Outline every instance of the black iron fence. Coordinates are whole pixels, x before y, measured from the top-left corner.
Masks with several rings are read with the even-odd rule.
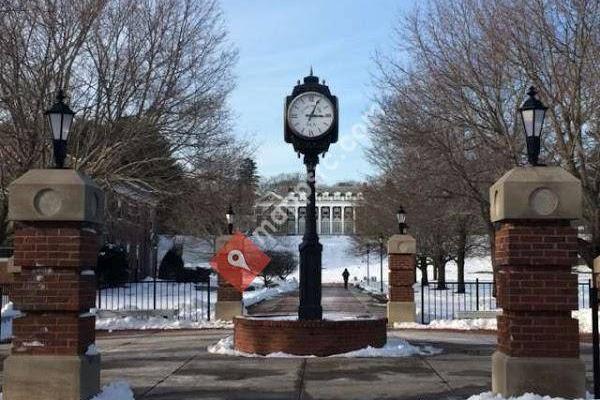
[[[428,286],[415,285],[415,301],[417,305],[418,321],[423,324],[427,324],[433,320],[443,319],[448,320],[460,318],[462,313],[482,311],[495,311],[497,307],[494,295],[494,283],[489,281],[477,281],[469,281],[461,285],[457,282],[446,282],[443,286],[437,281],[430,282]],[[579,309],[590,308],[589,291],[591,281],[578,283],[578,297]]]
[[[211,289],[210,282],[181,282],[158,280],[159,281],[148,280],[146,281],[132,282],[116,287],[102,287],[98,289],[96,299],[96,309],[103,311],[128,312],[133,315],[137,312],[143,312],[147,311],[149,315],[168,315],[173,318],[196,321],[205,320],[210,320],[211,310]]]

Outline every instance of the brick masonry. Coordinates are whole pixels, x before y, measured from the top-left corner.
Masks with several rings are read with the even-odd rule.
[[[219,275],[218,276],[217,301],[242,301],[242,294],[237,288],[232,285]]]
[[[95,305],[96,277],[88,272],[82,272],[95,269],[97,256],[100,245],[98,234],[93,226],[85,223],[58,221],[55,222],[19,222],[15,223],[14,254],[14,264],[21,267],[21,273],[15,275],[14,280],[10,287],[10,296],[15,305],[24,315],[14,321],[13,331],[14,337],[12,351],[12,355],[77,355],[85,353],[88,346],[95,342],[95,317],[89,314],[89,309]]]
[[[414,254],[392,254],[394,253],[388,255],[389,279],[389,301],[396,302],[414,302],[414,294],[413,285],[415,281],[415,268],[416,262]]]
[[[567,358],[579,356],[579,336],[577,320],[571,318],[571,311],[578,309],[577,278],[571,271],[571,267],[577,260],[577,230],[571,227],[567,220],[513,220],[501,222],[495,236],[495,259],[498,270],[497,279],[497,302],[503,309],[503,315],[498,317],[498,350],[510,356],[533,357],[560,357]]]
[[[386,344],[386,331],[387,319],[342,320],[338,321],[326,320],[303,321],[293,320],[282,320],[234,317],[234,343],[236,350],[263,355],[275,352],[284,352],[288,354],[326,356],[348,352],[369,346],[381,348]]]

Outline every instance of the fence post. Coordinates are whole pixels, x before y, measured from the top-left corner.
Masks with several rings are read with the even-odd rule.
[[[101,286],[98,286],[98,307],[96,308],[101,309],[102,305],[101,294],[101,290],[102,290]]]
[[[156,310],[156,304],[157,296],[156,298],[157,280],[156,275],[154,276],[153,285],[153,309]]]
[[[479,280],[480,279],[476,278],[476,310],[479,311]]]
[[[211,289],[210,282],[210,276],[209,276],[207,284],[207,321],[210,321],[211,310],[210,305],[210,293]]]
[[[424,292],[425,286],[423,281],[421,281],[421,324],[425,324],[424,307]]]

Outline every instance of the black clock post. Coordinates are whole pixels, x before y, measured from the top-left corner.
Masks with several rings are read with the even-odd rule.
[[[311,67],[311,73],[294,87],[292,94],[286,98],[284,125],[285,141],[293,144],[295,151],[304,155],[304,161],[307,171],[307,184],[309,189],[307,206],[305,230],[302,242],[299,247],[300,257],[300,272],[299,307],[298,316],[300,320],[322,320],[321,293],[321,272],[322,250],[317,231],[316,198],[315,186],[316,180],[316,168],[320,155],[328,150],[330,144],[337,142],[338,132],[338,106],[337,97],[331,94],[328,87],[323,83],[319,83],[318,77],[313,76]]]

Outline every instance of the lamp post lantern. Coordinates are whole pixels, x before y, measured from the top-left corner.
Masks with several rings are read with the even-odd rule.
[[[535,87],[531,86],[527,93],[529,97],[524,102],[519,109],[526,138],[526,142],[529,165],[538,166],[538,161],[541,145],[541,135],[547,107],[537,98],[537,92]]]
[[[402,206],[400,206],[398,210],[396,215],[400,234],[405,234],[406,228],[406,214]]]
[[[64,168],[64,164],[66,156],[67,142],[74,115],[74,113],[64,101],[65,97],[63,90],[62,89],[57,93],[56,102],[45,114],[47,115],[52,135],[54,154],[55,167],[60,169]]]
[[[233,226],[234,222],[235,214],[231,205],[230,203],[229,205],[226,214],[226,218],[228,226],[228,233],[229,235],[233,234]]]
[[[383,283],[383,244],[384,238],[382,234],[380,234],[378,239],[379,243],[380,263],[380,290],[382,294],[384,290]]]

